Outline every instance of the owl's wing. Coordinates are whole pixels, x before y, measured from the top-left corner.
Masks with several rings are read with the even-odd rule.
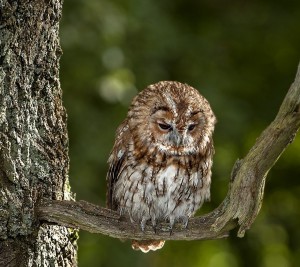
[[[126,140],[128,141],[128,135],[129,133],[127,119],[118,127],[116,134],[116,139],[112,151],[108,160],[109,165],[109,169],[107,175],[107,185],[106,204],[107,208],[115,210],[119,209],[118,208],[118,203],[115,203],[113,195],[114,186],[118,179],[123,166],[124,166],[124,160],[127,154],[127,144]]]
[[[120,150],[123,155],[120,157],[116,157],[110,158],[109,162],[110,164],[107,176],[107,189],[106,202],[107,208],[111,209],[116,210],[118,207],[117,203],[114,202],[113,196],[113,192],[114,186],[118,179],[121,168],[122,168],[125,156],[122,150]]]

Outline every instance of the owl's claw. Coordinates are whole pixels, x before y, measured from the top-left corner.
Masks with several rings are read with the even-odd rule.
[[[147,219],[142,219],[140,223],[140,226],[143,233],[145,231],[145,227],[146,225]]]
[[[185,216],[182,218],[182,225],[184,229],[186,229],[188,225],[189,219],[189,217]]]
[[[157,221],[155,219],[151,219],[152,224],[152,228],[153,228],[155,235],[157,232]]]
[[[124,208],[121,207],[119,210],[119,215],[121,218],[124,214]]]
[[[173,233],[173,227],[175,222],[175,218],[174,217],[170,217],[169,219],[170,229],[170,233],[169,231],[170,237]]]

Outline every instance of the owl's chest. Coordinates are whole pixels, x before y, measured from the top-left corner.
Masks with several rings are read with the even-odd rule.
[[[202,181],[200,172],[189,173],[188,170],[173,164],[161,168],[157,168],[143,164],[138,165],[129,166],[124,170],[115,186],[114,195],[120,207],[121,213],[127,211],[134,220],[140,220],[143,216],[147,218],[152,217],[163,219],[172,216],[179,218],[184,215],[190,217],[194,212],[195,208],[199,207],[201,201],[201,197],[199,193],[202,187]]]
[[[176,198],[179,196],[183,196],[189,193],[193,187],[197,187],[197,186],[201,180],[197,173],[189,173],[188,170],[182,167],[172,164],[173,165],[166,166],[158,170],[153,172],[147,177],[145,185],[146,185],[145,190],[145,194],[151,194],[155,193],[155,197],[169,197]]]
[[[177,165],[171,164],[163,167],[153,166],[144,163],[140,163],[142,164],[128,165],[122,172],[116,185],[115,192],[118,198],[127,203],[130,202],[137,202],[142,200],[146,203],[163,202],[171,198],[174,200],[189,199],[193,193],[196,193],[197,189],[201,188],[202,182],[201,173],[197,172],[190,173],[188,169]]]

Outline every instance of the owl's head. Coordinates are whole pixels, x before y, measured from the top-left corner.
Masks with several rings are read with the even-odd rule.
[[[137,95],[133,101],[128,114],[130,130],[132,134],[135,146],[139,147],[144,150],[145,146],[149,150],[157,150],[168,155],[178,156],[205,153],[207,146],[211,144],[214,127],[216,120],[212,110],[207,100],[195,89],[186,84],[169,81],[163,81],[149,86]]]

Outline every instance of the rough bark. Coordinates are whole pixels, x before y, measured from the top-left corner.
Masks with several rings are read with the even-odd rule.
[[[52,201],[46,201],[37,208],[37,216],[42,220],[56,223],[60,225],[71,226],[76,227],[94,233],[99,233],[111,236],[116,238],[141,240],[150,239],[179,240],[212,239],[227,237],[230,231],[238,226],[238,236],[242,237],[247,229],[249,229],[256,218],[262,204],[265,182],[268,171],[270,170],[287,146],[292,143],[297,132],[300,126],[300,64],[299,64],[296,78],[285,98],[274,121],[269,125],[257,139],[254,145],[243,160],[238,160],[233,168],[232,174],[229,185],[229,190],[225,199],[220,206],[210,213],[200,217],[192,218],[190,221],[187,229],[182,229],[177,224],[170,235],[168,224],[163,224],[159,225],[156,234],[149,224],[143,233],[138,225],[134,225],[119,217],[117,213],[113,211],[98,207],[86,202]]]
[[[62,0],[21,0],[17,1],[1,0],[0,6],[0,123],[0,266],[76,266],[76,231],[57,225],[42,224],[36,219],[34,209],[39,199],[70,200],[71,196],[68,181],[69,160],[68,155],[68,141],[66,125],[66,113],[62,104],[62,94],[59,81],[59,60],[61,53],[58,36],[58,25],[62,10]]]

